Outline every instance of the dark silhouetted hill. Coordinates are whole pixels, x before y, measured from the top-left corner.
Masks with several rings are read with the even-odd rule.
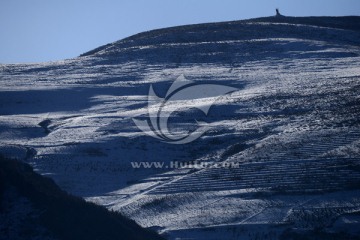
[[[18,161],[0,158],[0,239],[64,239],[68,240],[95,239],[103,240],[107,239],[111,240],[120,239],[142,240],[163,239],[155,233],[140,227],[133,221],[126,218],[118,213],[110,212],[103,207],[87,202],[80,198],[72,196],[63,191],[50,179],[35,173],[29,165]]]

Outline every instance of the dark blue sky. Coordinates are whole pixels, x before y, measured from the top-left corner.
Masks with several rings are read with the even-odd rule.
[[[97,0],[63,0],[59,1],[41,0],[0,0],[0,63],[35,62],[60,60],[75,57],[82,53],[104,44],[118,40],[136,33],[157,28],[196,23],[235,20],[275,15],[275,7],[279,7],[282,14],[292,16],[331,16],[360,15],[360,0],[215,0]]]

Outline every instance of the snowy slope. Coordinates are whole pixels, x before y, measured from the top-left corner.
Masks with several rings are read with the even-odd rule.
[[[216,239],[257,238],[266,239],[265,235],[277,238],[288,228],[310,231],[315,228],[330,231],[332,222],[343,223],[339,216],[359,212],[360,158],[359,98],[360,94],[360,18],[288,18],[284,17],[186,26],[156,30],[139,34],[99,48],[73,59],[53,63],[0,65],[0,152],[5,155],[18,157],[32,164],[37,171],[51,177],[65,190],[125,214],[145,227],[153,227],[170,238],[210,239],[209,234]],[[151,83],[158,95],[163,97],[174,80],[182,75],[197,83],[214,83],[234,87],[238,90],[219,99],[204,120],[210,124],[211,130],[193,143],[182,145],[172,145],[147,136],[136,127],[132,118],[146,119],[148,94]],[[225,162],[241,164],[239,168],[181,169],[134,169],[130,162],[143,161],[186,162],[195,160],[208,163]],[[177,127],[186,130],[193,124],[193,108],[172,117]]]

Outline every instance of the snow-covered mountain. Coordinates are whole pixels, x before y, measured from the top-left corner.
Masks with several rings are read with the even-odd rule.
[[[344,231],[349,239],[360,234],[354,226],[359,227],[360,190],[360,17],[291,18],[287,17],[270,17],[240,21],[192,25],[149,31],[100,47],[77,58],[52,63],[0,65],[0,151],[3,155],[20,158],[29,163],[40,173],[51,177],[65,190],[128,216],[144,227],[151,227],[170,239],[288,239],[313,235],[319,240]],[[148,94],[151,85],[158,96],[164,97],[172,84],[180,76],[199,84],[206,83],[223,85],[238,89],[218,99],[206,117],[193,108],[186,108],[171,117],[171,126],[182,131],[193,130],[196,123],[193,116],[207,122],[211,128],[202,137],[188,144],[179,145],[169,144],[149,136],[137,127],[132,118],[147,120],[148,116]],[[164,162],[166,166],[172,162],[226,163],[238,165],[238,168],[134,168],[131,163],[148,162]],[[201,105],[210,99],[195,99]]]

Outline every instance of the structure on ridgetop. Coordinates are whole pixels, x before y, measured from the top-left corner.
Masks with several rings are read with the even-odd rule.
[[[280,13],[278,8],[276,8],[276,17],[278,17],[282,16]]]

